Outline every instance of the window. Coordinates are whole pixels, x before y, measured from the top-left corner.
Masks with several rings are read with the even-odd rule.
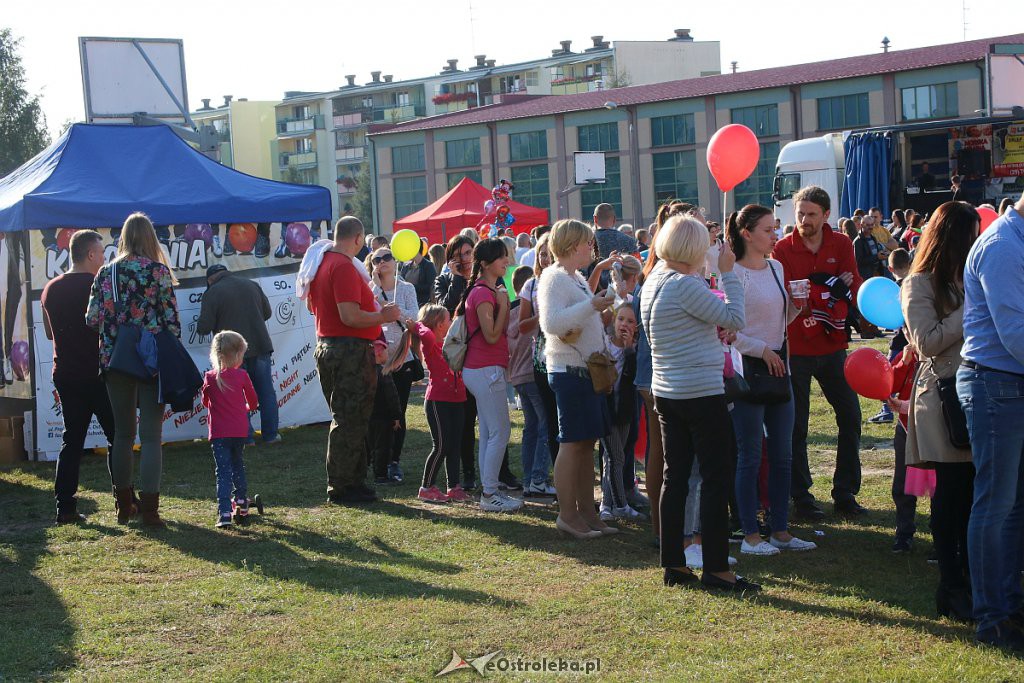
[[[534,165],[514,167],[511,170],[511,182],[515,185],[514,200],[534,207],[548,209],[550,208],[550,194],[548,170],[547,163]]]
[[[588,184],[581,189],[582,216],[587,220],[591,217],[596,206],[601,203],[607,203],[612,204],[618,217],[622,215],[620,158],[609,156],[606,160],[606,184]]]
[[[651,118],[652,147],[695,144],[695,130],[693,114],[686,114]]]
[[[747,126],[759,137],[775,136],[779,134],[778,109],[778,104],[771,104],[732,109],[731,114],[732,122]]]
[[[462,179],[467,177],[476,182],[482,184],[482,170],[471,170],[449,173],[447,175],[447,185],[449,190],[459,183]]]
[[[481,161],[480,148],[480,142],[479,138],[470,138],[466,139],[448,141],[445,143],[446,149],[446,166],[449,168],[480,165]]]
[[[818,130],[846,129],[870,124],[868,92],[849,95],[817,99],[818,115]]]
[[[581,126],[578,129],[578,150],[583,151],[608,151],[619,152],[618,131],[618,125],[614,122],[607,123]]]
[[[916,120],[932,118],[958,117],[959,111],[957,82],[946,83],[902,89],[903,120]]]
[[[295,119],[306,119],[311,117],[311,111],[309,105],[300,105],[293,108],[293,115]]]
[[[305,153],[313,151],[313,140],[310,138],[302,138],[295,140],[294,146],[295,148],[295,153]]]
[[[394,94],[394,101],[396,106],[407,106],[410,102],[410,96],[408,92],[399,92]]]
[[[511,162],[538,159],[544,159],[548,158],[547,145],[547,136],[546,131],[534,131],[532,132],[509,134],[510,156]]]
[[[766,206],[773,206],[772,197],[775,169],[780,148],[780,143],[776,142],[760,143],[760,158],[752,176],[735,188],[735,207],[740,208],[748,204],[758,204]]]
[[[362,107],[368,109],[373,108],[373,100],[372,96],[366,96],[361,100]]]
[[[528,87],[536,87],[538,84],[538,71],[534,70],[526,72],[525,79],[525,85]]]
[[[404,173],[421,171],[425,170],[424,146],[420,144],[400,146],[392,147],[392,173]]]
[[[677,199],[695,205],[699,205],[698,196],[696,151],[690,150],[677,152],[657,153],[652,155],[655,197],[659,205],[666,200]]]
[[[394,191],[395,213],[397,217],[401,218],[413,213],[427,205],[426,180],[425,175],[405,178],[394,178],[393,183]]]

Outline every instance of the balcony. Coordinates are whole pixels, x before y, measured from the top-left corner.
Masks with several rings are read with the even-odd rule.
[[[361,161],[365,156],[365,147],[359,146],[355,146],[353,147],[345,147],[336,149],[336,161],[339,162]]]
[[[325,129],[324,116],[319,114],[311,117],[296,119],[292,118],[286,119],[277,120],[277,131],[278,135],[285,135]]]
[[[335,114],[333,118],[333,124],[335,129],[353,128],[376,122],[396,123],[419,117],[425,116],[425,106],[421,104],[410,104],[388,107],[376,107],[361,109],[357,111],[348,111]]]
[[[452,113],[469,109],[476,106],[476,99],[475,98],[471,101],[460,101],[436,104],[435,107],[438,114]]]
[[[318,161],[316,152],[305,152],[283,153],[279,154],[279,167],[298,168],[316,166]]]

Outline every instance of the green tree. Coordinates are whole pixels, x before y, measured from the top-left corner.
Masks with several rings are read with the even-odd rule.
[[[25,88],[25,73],[18,50],[21,40],[15,38],[10,29],[0,29],[0,177],[5,176],[45,148],[50,141],[45,118],[37,95],[30,95]]]
[[[353,214],[360,219],[367,230],[372,230],[374,214],[371,189],[373,180],[370,171],[369,161],[364,161],[361,166],[356,181],[356,191],[351,201]]]

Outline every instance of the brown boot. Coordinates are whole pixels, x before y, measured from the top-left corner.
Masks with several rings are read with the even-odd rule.
[[[146,493],[144,492],[139,494],[141,503],[142,523],[146,526],[161,528],[165,528],[166,524],[160,517],[158,510],[159,508],[159,493]]]
[[[134,492],[132,487],[114,487],[115,507],[117,514],[117,520],[119,524],[127,524],[133,516],[138,515],[138,508],[134,501]]]

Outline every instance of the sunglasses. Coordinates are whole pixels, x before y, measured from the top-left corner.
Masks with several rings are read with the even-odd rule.
[[[375,265],[379,264],[383,262],[390,262],[394,260],[393,254],[388,253],[383,255],[372,259],[372,263]]]

